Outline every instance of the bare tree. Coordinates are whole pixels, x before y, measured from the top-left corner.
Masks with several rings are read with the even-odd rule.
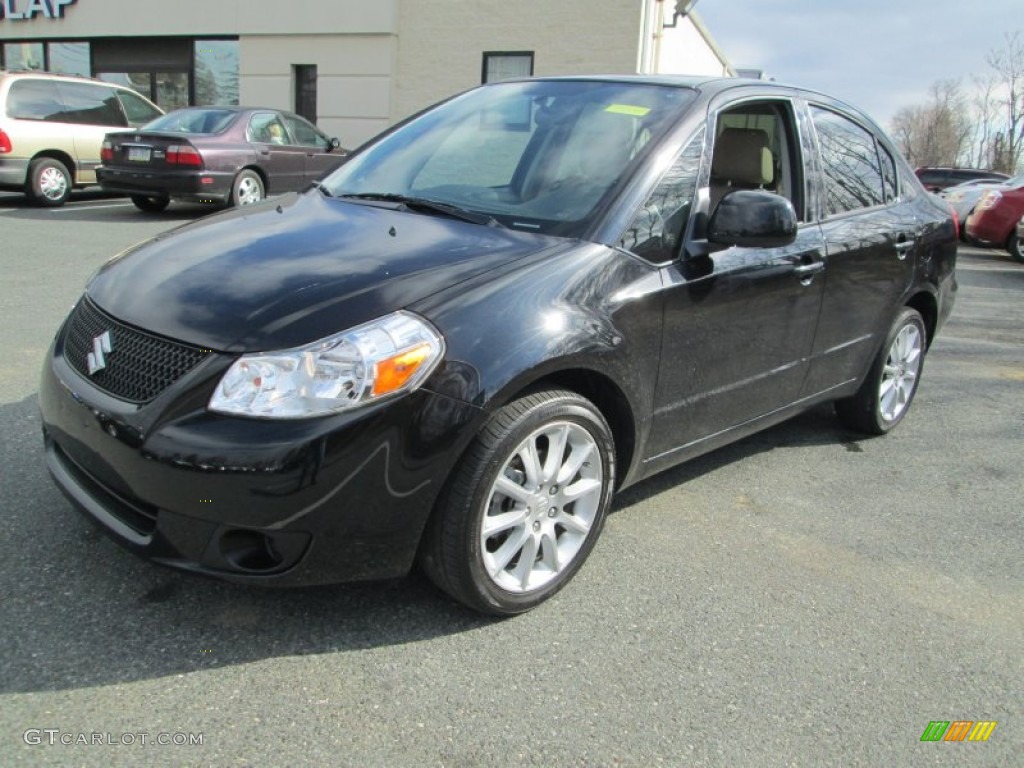
[[[1014,172],[1020,163],[1024,152],[1024,41],[1021,37],[1021,31],[1005,34],[1005,47],[990,51],[986,60],[997,76],[998,87],[1002,92],[1003,98],[998,102],[1004,111],[1005,121],[992,142],[993,154],[992,168],[1010,173]]]
[[[976,129],[968,115],[967,102],[958,80],[944,80],[934,83],[930,91],[928,102],[924,105],[906,107],[897,112],[892,123],[893,134],[902,152],[911,163],[918,166],[958,165],[965,160],[969,161],[971,153],[971,138]]]
[[[995,166],[994,143],[995,124],[999,107],[996,97],[998,82],[994,74],[989,74],[984,77],[972,76],[975,94],[972,101],[976,116],[972,141],[973,147],[973,166],[980,168],[991,168]]]

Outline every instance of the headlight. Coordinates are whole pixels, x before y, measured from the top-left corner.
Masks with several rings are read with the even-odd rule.
[[[443,356],[445,343],[439,333],[423,320],[408,312],[398,312],[299,348],[245,355],[238,359],[223,376],[209,402],[210,410],[221,413],[262,418],[303,418],[352,409],[415,389],[428,377]]]

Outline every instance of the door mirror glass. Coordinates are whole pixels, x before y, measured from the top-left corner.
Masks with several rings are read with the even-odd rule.
[[[785,246],[795,241],[798,227],[796,213],[790,201],[776,194],[762,190],[735,190],[722,198],[713,212],[709,223],[708,241],[717,245],[765,248]]]
[[[332,137],[329,143],[331,151],[336,150],[340,148],[341,144],[340,139],[336,137]]]

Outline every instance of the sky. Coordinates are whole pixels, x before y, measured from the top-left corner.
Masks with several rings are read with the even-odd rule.
[[[991,71],[986,62],[986,53],[1005,44],[1004,34],[1020,30],[1024,39],[1024,0],[700,0],[695,11],[734,67],[762,69],[775,80],[819,90],[858,106],[886,128],[900,107],[926,103],[930,86],[938,80],[960,78],[967,92],[972,74],[983,75]]]

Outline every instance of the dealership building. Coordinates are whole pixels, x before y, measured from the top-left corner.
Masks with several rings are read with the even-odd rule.
[[[347,146],[355,146],[395,122],[440,99],[483,82],[527,75],[652,72],[730,75],[735,73],[695,14],[673,0],[317,0],[71,0],[0,0],[0,68],[38,69],[86,75],[131,85],[167,110],[192,104],[235,103],[291,109],[312,119]]]

